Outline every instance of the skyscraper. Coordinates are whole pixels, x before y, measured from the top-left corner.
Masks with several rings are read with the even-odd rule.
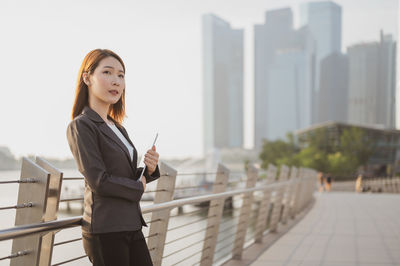
[[[215,148],[236,147],[243,147],[243,30],[239,29],[232,29],[229,23],[212,14],[207,14],[202,17],[203,39],[203,86],[204,152],[208,152]]]
[[[255,75],[254,80],[255,84],[255,128],[254,132],[255,136],[255,147],[259,149],[262,145],[262,140],[268,138],[268,106],[267,102],[269,97],[268,80],[270,76],[269,70],[274,61],[276,50],[280,48],[282,49],[290,46],[293,32],[293,16],[290,8],[284,8],[275,10],[267,11],[265,17],[265,24],[254,26],[254,45],[255,50],[254,55],[254,67]]]
[[[255,25],[255,145],[256,149],[260,149],[264,139],[273,140],[280,138],[284,138],[287,132],[301,128],[310,126],[311,122],[311,92],[313,77],[313,64],[314,43],[311,37],[308,27],[303,27],[298,30],[293,30],[293,20],[291,8],[289,8],[266,11],[266,21],[264,25]]]
[[[354,45],[348,48],[349,64],[349,87],[348,110],[348,122],[357,124],[372,125],[378,125],[387,128],[395,128],[395,70],[396,46],[391,35],[385,35],[381,32],[380,42],[374,42]]]
[[[316,122],[316,116],[318,108],[318,97],[320,81],[320,68],[321,60],[334,52],[339,53],[341,52],[341,39],[342,17],[342,10],[340,6],[331,1],[322,1],[320,2],[314,2],[302,4],[300,10],[300,26],[307,25],[315,41],[316,48],[315,57],[315,71],[313,87],[313,122]]]
[[[318,108],[316,113],[317,123],[322,123],[328,121],[343,122],[347,122],[348,86],[348,56],[340,53],[334,53],[327,56],[321,61],[320,80],[320,90],[318,94],[317,104]]]
[[[396,89],[396,96],[395,101],[396,109],[395,113],[396,117],[396,128],[399,129],[400,129],[400,101],[399,103],[400,95],[400,46],[397,42],[396,48],[397,46],[397,52],[396,77],[396,84],[397,82]],[[400,36],[400,16],[398,16],[398,25],[397,30],[398,28],[398,32],[397,36]],[[398,5],[398,14],[400,14],[400,5]],[[398,153],[399,156],[396,158],[399,158],[399,165],[400,165],[400,153]]]

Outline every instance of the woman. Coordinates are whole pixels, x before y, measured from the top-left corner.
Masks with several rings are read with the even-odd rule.
[[[137,152],[125,129],[121,124],[125,115],[125,67],[121,58],[112,51],[105,49],[97,49],[88,53],[84,59],[79,72],[75,98],[72,114],[72,119],[67,128],[67,139],[78,168],[84,177],[85,182],[84,203],[84,210],[82,226],[83,246],[91,262],[96,266],[105,266],[152,265],[150,255],[143,235],[141,231],[142,226],[147,226],[142,216],[139,202],[147,184],[160,176],[158,165],[159,156],[154,146],[145,154],[144,161],[146,168],[143,179],[140,177],[143,167],[137,168]]]

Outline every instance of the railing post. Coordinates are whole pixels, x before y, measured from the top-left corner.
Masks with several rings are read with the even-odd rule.
[[[35,182],[21,183],[19,185],[18,200],[18,205],[32,206],[30,207],[17,208],[15,219],[15,226],[37,223],[43,222],[45,215],[50,173],[29,159],[24,157],[23,156],[21,171],[20,180],[32,179]],[[25,237],[13,239],[12,248],[12,254],[15,254],[19,252],[27,252],[26,255],[16,257],[11,259],[10,266],[38,266],[41,243],[41,235],[34,235]]]
[[[209,206],[207,224],[207,229],[205,235],[205,240],[203,243],[203,249],[200,264],[202,266],[212,265],[219,231],[219,226],[221,219],[224,207],[225,199],[215,199],[210,201]],[[229,169],[223,165],[219,163],[215,181],[213,187],[213,194],[217,193],[221,193],[226,191],[229,175]]]
[[[170,209],[165,209],[167,210],[162,210],[153,212],[151,217],[151,221],[149,232],[148,242],[148,246],[150,253],[154,266],[159,266],[161,265],[168,225],[170,214]],[[154,204],[170,201],[173,199],[177,171],[162,161],[160,164],[160,174],[161,176],[158,180],[157,187],[154,199]]]
[[[48,162],[40,157],[36,157],[36,163],[44,169],[50,173],[49,185],[48,189],[47,204],[44,219],[45,222],[51,221],[57,219],[57,214],[59,206],[63,173],[53,166]],[[51,264],[54,240],[54,236],[56,232],[50,232],[42,236],[40,252],[39,259],[39,266],[50,266]]]
[[[255,232],[255,242],[257,243],[261,243],[263,238],[263,233],[266,227],[266,222],[268,217],[269,209],[271,198],[271,190],[273,189],[267,189],[263,191],[263,198],[261,202],[257,217],[256,227]],[[275,181],[277,170],[275,166],[271,164],[270,163],[268,167],[267,176],[265,182],[263,182],[263,185],[267,185],[272,183],[275,182]]]
[[[243,197],[243,202],[240,210],[240,214],[236,232],[234,245],[233,252],[233,259],[241,259],[243,250],[244,243],[248,225],[250,219],[249,219],[252,209],[253,197],[253,193],[246,193]],[[251,188],[255,186],[258,176],[258,171],[253,165],[249,165],[247,172],[247,177],[246,188]]]
[[[303,210],[305,199],[307,195],[307,170],[306,168],[302,168],[300,175],[301,179],[300,184],[301,190],[300,188],[299,203],[299,207],[297,211],[297,213],[301,212]]]
[[[274,198],[273,203],[274,201],[271,217],[270,227],[269,228],[271,232],[276,232],[277,230],[278,225],[281,213],[281,211],[283,196],[286,186],[281,186],[276,189]],[[281,165],[280,170],[280,172],[278,182],[284,182],[287,180],[289,169],[286,165]]]
[[[317,173],[315,170],[311,169],[307,169],[306,176],[307,181],[305,185],[306,185],[306,200],[305,200],[303,208],[307,207],[310,202],[311,202],[314,190],[315,190],[315,186],[317,179]]]
[[[297,214],[299,213],[301,201],[302,187],[302,173],[304,170],[303,168],[299,168],[298,171],[296,180],[295,193],[295,197],[293,206],[293,210],[291,214],[292,219],[294,219]]]
[[[297,168],[293,166],[292,165],[289,177],[290,183],[288,186],[284,202],[284,207],[282,217],[282,223],[285,224],[287,223],[288,217],[291,211],[292,211],[294,198],[295,194],[295,188],[296,186],[295,179],[297,175]]]

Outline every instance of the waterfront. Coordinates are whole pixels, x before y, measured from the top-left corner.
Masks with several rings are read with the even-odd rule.
[[[169,228],[177,228],[168,232],[167,236],[166,243],[171,242],[171,244],[166,244],[164,251],[163,265],[170,265],[176,263],[184,257],[202,249],[202,239],[204,239],[204,230],[207,221],[204,219],[207,214],[207,208],[191,206],[185,206],[179,214],[177,209],[172,210],[169,224]],[[225,209],[223,219],[221,223],[220,230],[219,239],[225,239],[217,245],[215,258],[219,258],[228,253],[233,244],[233,237],[236,229],[233,225],[237,222],[238,209],[231,211]],[[63,245],[55,246],[54,249],[52,262],[55,263],[70,259],[84,254],[81,241],[77,241]],[[18,197],[18,184],[8,184],[0,186],[0,206],[6,206],[15,205]],[[55,239],[55,243],[81,237],[80,227],[63,230],[57,233]],[[10,228],[14,226],[15,210],[5,210],[0,213],[0,229]],[[82,215],[78,202],[71,203],[72,211],[69,213],[65,211],[66,207],[66,203],[61,203],[58,218]],[[0,180],[14,180],[19,179],[20,171],[0,171]],[[11,241],[0,242],[0,257],[9,255],[11,250]],[[68,185],[70,190],[77,189],[84,184],[82,180],[64,181],[63,186]],[[200,253],[184,261],[180,265],[194,264],[200,260]],[[75,170],[67,169],[63,171],[65,177],[82,176]],[[74,262],[67,265],[91,265],[88,259],[85,258]],[[170,241],[187,234],[187,232],[196,232],[202,231],[181,240],[174,242]],[[234,199],[234,205],[238,207],[241,203],[241,199]],[[0,266],[5,265],[9,265],[9,260],[0,261]],[[151,214],[145,214],[145,221],[151,221]],[[148,235],[148,228],[143,228],[144,235]],[[192,215],[186,215],[196,210],[200,210]],[[141,202],[142,205],[152,204],[150,202]],[[190,247],[176,253],[179,249],[190,246]],[[250,235],[252,232],[252,222],[250,222]],[[63,188],[61,198],[64,198],[63,193],[65,193]],[[178,227],[186,224],[191,224],[183,227]],[[174,253],[171,257],[167,255]]]

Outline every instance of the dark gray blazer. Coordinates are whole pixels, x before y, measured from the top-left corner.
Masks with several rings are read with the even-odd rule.
[[[99,233],[138,230],[143,226],[147,226],[142,216],[139,202],[144,191],[142,182],[137,181],[143,168],[137,168],[137,152],[124,127],[116,126],[134,148],[132,162],[130,158],[129,151],[119,138],[105,122],[100,115],[88,106],[85,106],[81,114],[71,121],[67,128],[67,137],[70,148],[79,170],[85,179],[84,208],[82,230],[91,233]],[[147,183],[157,179],[160,175],[158,165],[155,171],[151,176],[145,171],[145,175]]]

